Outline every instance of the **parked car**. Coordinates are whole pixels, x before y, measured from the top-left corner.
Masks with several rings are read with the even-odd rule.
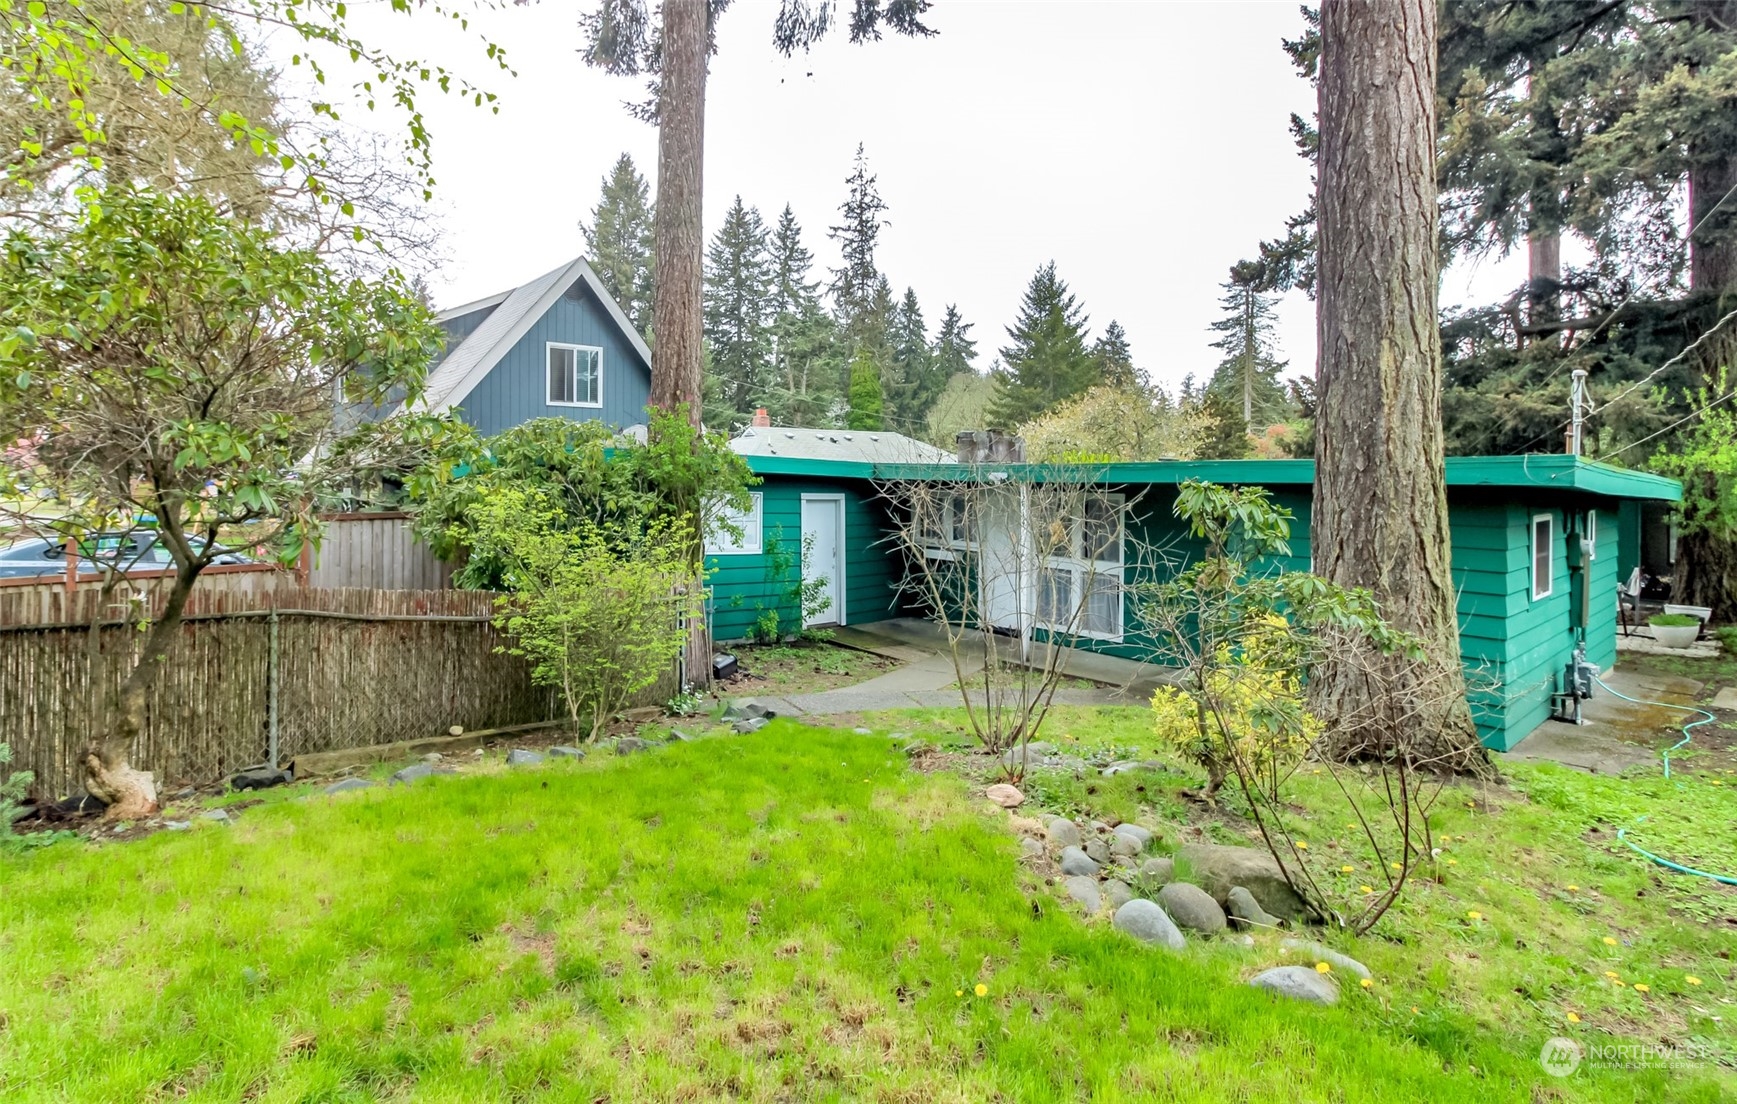
[[[117,567],[126,570],[161,570],[173,566],[173,559],[168,548],[160,542],[157,530],[141,530],[124,533],[104,533],[80,542],[79,573],[94,575]],[[66,563],[66,544],[62,538],[31,538],[0,549],[0,578],[22,578],[63,575]],[[212,562],[219,564],[251,563],[252,559],[240,553],[224,550]],[[196,550],[204,546],[200,538],[189,538]]]

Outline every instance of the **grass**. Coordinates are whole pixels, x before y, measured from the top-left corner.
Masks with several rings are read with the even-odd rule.
[[[773,645],[738,645],[733,648],[743,675],[719,686],[719,693],[724,697],[771,696],[817,692],[852,685],[900,667],[900,661],[867,652],[820,641]]]
[[[1560,1082],[1540,1074],[1537,1050],[1550,1034],[1623,1038],[1646,1017],[1685,1017],[1689,1000],[1720,1008],[1732,995],[1730,968],[1706,922],[1676,917],[1647,870],[1553,828],[1600,815],[1576,803],[1519,800],[1443,813],[1464,870],[1419,896],[1418,912],[1357,949],[1379,981],[1330,1010],[1279,1001],[1240,983],[1279,958],[1269,939],[1251,951],[1228,939],[1174,954],[1137,947],[1101,922],[1081,923],[1024,870],[1005,814],[989,812],[958,774],[911,772],[895,741],[778,722],[751,736],[706,739],[624,759],[605,758],[251,807],[233,827],[208,824],[123,845],[62,845],[0,861],[0,1099],[9,1101],[744,1100],[1008,1101],[1151,1100],[1711,1101],[1729,1098],[1716,1068],[1636,1072],[1587,1068]],[[1178,772],[1056,784],[1055,799],[1140,811],[1184,831]],[[1140,710],[1059,712],[1056,730],[1096,753],[1137,738]],[[1581,1005],[1582,1030],[1563,1030],[1559,987],[1608,968],[1655,983],[1649,998],[1627,989]],[[940,714],[899,723],[945,743],[958,717]],[[1586,895],[1532,891],[1543,878],[1578,877]],[[1704,992],[1678,992],[1687,969],[1704,978]],[[1445,920],[1480,902],[1487,922]]]

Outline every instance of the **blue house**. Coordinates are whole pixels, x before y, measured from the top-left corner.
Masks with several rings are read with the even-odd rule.
[[[537,417],[566,417],[578,420],[599,420],[618,429],[644,422],[650,387],[651,352],[584,258],[577,258],[523,285],[440,313],[436,319],[448,336],[444,355],[431,367],[420,407],[431,413],[452,412],[487,437]]]

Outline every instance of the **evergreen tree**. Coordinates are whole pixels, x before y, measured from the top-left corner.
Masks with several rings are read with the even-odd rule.
[[[1125,389],[1137,387],[1139,383],[1139,376],[1132,363],[1131,350],[1125,331],[1118,321],[1112,320],[1092,347],[1092,353],[1097,362],[1104,382],[1112,387]]]
[[[847,178],[848,196],[841,208],[842,222],[829,228],[829,237],[838,242],[842,256],[842,266],[834,271],[830,288],[838,321],[855,349],[874,337],[874,327],[868,316],[874,311],[876,294],[883,279],[877,267],[875,253],[880,231],[887,224],[882,216],[887,208],[877,191],[877,178],[868,171],[864,148],[859,144],[852,174]],[[888,314],[882,312],[879,322],[883,330]]]
[[[835,426],[840,393],[839,380],[844,370],[835,324],[821,305],[818,282],[812,279],[813,255],[802,243],[801,228],[787,203],[767,243],[771,281],[767,305],[773,345],[771,386],[763,399],[774,424],[813,427]]]
[[[1208,387],[1197,400],[1197,409],[1201,424],[1200,436],[1195,455],[1197,459],[1240,459],[1250,456],[1252,445],[1240,407],[1222,394]]]
[[[945,309],[935,341],[932,356],[936,371],[944,381],[951,381],[952,377],[967,372],[975,374],[973,362],[976,354],[976,342],[970,337],[971,323],[964,323],[955,304],[949,304]]]
[[[652,216],[648,187],[631,158],[625,151],[602,182],[601,196],[589,223],[581,225],[591,266],[634,327],[649,340],[651,335],[653,287]]]
[[[1012,429],[1086,390],[1101,380],[1100,366],[1085,344],[1086,318],[1064,281],[1057,276],[1053,260],[1038,269],[1027,288],[1016,324],[1007,330],[1012,343],[1000,351],[1005,367],[996,377],[996,395],[987,414],[993,428]]]
[[[865,431],[877,431],[883,429],[883,410],[884,400],[880,366],[865,349],[858,352],[851,362],[846,429]]]
[[[1225,315],[1209,327],[1224,336],[1211,344],[1227,354],[1207,385],[1208,392],[1220,395],[1239,411],[1248,432],[1283,420],[1288,413],[1285,389],[1278,376],[1287,365],[1271,356],[1275,339],[1273,313],[1275,297],[1260,293],[1254,277],[1256,267],[1245,263],[1233,266],[1231,278],[1221,285],[1225,292],[1221,300]]]
[[[747,208],[738,195],[708,249],[705,297],[705,330],[710,358],[709,373],[716,381],[716,410],[725,411],[732,420],[747,421],[772,383],[772,319],[767,315],[773,283],[772,263],[767,254],[767,233],[757,209]]]
[[[889,382],[897,380],[897,386],[887,390],[887,420],[899,431],[915,435],[921,432],[929,411],[945,386],[948,378],[937,363],[928,341],[926,326],[914,290],[909,288],[894,310],[887,330],[893,369]]]

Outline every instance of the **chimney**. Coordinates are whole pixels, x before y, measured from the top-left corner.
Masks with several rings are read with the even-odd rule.
[[[956,451],[958,463],[966,464],[1001,463],[1020,463],[1024,461],[1023,439],[1017,435],[1007,434],[997,430],[960,431],[956,436]]]
[[[756,409],[752,419],[752,425],[756,427],[769,427],[771,424],[769,416],[766,408],[762,407]]]

